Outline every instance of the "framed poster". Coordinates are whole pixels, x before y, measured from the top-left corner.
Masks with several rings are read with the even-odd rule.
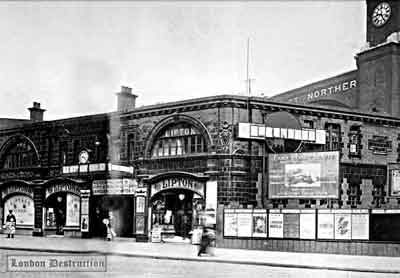
[[[315,213],[304,213],[300,214],[300,238],[303,239],[315,239],[316,225],[316,217]]]
[[[334,216],[336,216],[332,213],[323,213],[319,212],[318,215],[318,239],[334,239]]]
[[[299,238],[300,230],[300,214],[294,213],[287,213],[283,214],[283,237],[286,238]]]
[[[89,230],[89,219],[88,215],[81,215],[81,232],[88,232]]]
[[[248,212],[244,213],[238,213],[237,216],[237,236],[242,237],[251,237],[252,233],[252,212],[250,209]]]
[[[351,214],[336,213],[335,216],[335,239],[351,239]]]
[[[253,223],[252,230],[252,236],[255,237],[267,237],[267,214],[265,213],[253,213],[252,218],[253,216],[252,225]]]
[[[224,236],[232,236],[236,237],[237,235],[237,214],[235,213],[224,213]]]
[[[279,214],[273,213],[274,214],[269,214],[268,222],[269,224],[269,237],[282,238],[283,238],[283,214]]]
[[[352,230],[351,237],[353,239],[368,240],[369,238],[369,214],[352,214],[351,217],[351,226]]]

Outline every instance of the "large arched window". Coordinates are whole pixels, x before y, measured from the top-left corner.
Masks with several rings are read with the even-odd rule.
[[[177,156],[198,153],[202,153],[207,152],[207,143],[205,139],[198,129],[187,123],[179,123],[177,124],[169,125],[162,129],[157,138],[154,142],[151,153],[152,157],[156,157]]]
[[[37,159],[37,155],[34,149],[31,144],[27,141],[19,141],[9,148],[3,160],[3,169],[9,169],[29,167],[34,166],[38,163]]]

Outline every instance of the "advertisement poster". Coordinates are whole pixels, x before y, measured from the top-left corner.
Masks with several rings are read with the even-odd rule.
[[[66,212],[66,226],[79,226],[80,206],[80,197],[74,194],[67,193],[66,200],[67,201],[66,206],[67,211]]]
[[[265,213],[254,213],[253,216],[253,223],[252,236],[255,237],[267,237],[267,214]]]
[[[144,213],[145,209],[145,197],[144,197],[138,196],[140,197],[136,197],[136,212],[139,213]]]
[[[351,219],[352,234],[351,238],[353,239],[368,240],[369,238],[369,214],[352,214]]]
[[[144,234],[145,224],[145,219],[144,215],[136,215],[136,234]]]
[[[284,214],[283,217],[283,237],[286,238],[299,238],[300,228],[300,215],[296,213],[291,213],[289,214]]]
[[[318,239],[334,239],[334,216],[336,216],[332,213],[319,213],[318,216]]]
[[[9,210],[13,210],[13,214],[15,215],[16,219],[16,224],[19,225],[34,225],[34,204],[33,200],[29,197],[24,195],[16,195],[18,196],[13,196],[7,199],[5,203],[4,204],[4,222],[9,212]]]
[[[316,225],[316,217],[315,213],[304,213],[300,214],[300,238],[303,239],[315,239]]]
[[[232,236],[236,237],[237,235],[237,214],[233,213],[225,213],[224,216],[224,236]]]
[[[88,215],[82,215],[81,218],[81,232],[88,232],[89,230],[89,219]]]
[[[269,155],[269,198],[338,198],[339,187],[339,181],[338,177],[339,171],[339,154],[336,150],[335,152],[320,152],[298,153],[287,153],[273,154]]]
[[[283,238],[283,214],[277,214],[273,213],[275,214],[269,214],[269,237],[282,238]]]
[[[400,196],[400,169],[392,169],[394,170],[390,170],[390,190],[391,196]]]
[[[345,214],[337,213],[339,214],[335,214],[335,239],[351,239],[351,214]]]
[[[238,213],[237,216],[237,233],[238,237],[251,237],[252,233],[252,214],[250,209],[248,213]]]

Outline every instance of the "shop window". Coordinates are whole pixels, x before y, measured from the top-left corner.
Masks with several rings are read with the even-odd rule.
[[[356,157],[361,158],[361,151],[362,147],[361,142],[361,138],[362,138],[360,126],[352,126],[351,128],[350,126],[349,138],[349,142],[348,146],[349,150],[349,157]]]
[[[23,195],[14,195],[6,200],[4,204],[4,220],[11,209],[16,218],[16,226],[25,225],[34,225],[34,203],[31,197]]]
[[[22,141],[24,142],[19,142],[14,145],[7,153],[4,160],[3,167],[3,168],[8,169],[18,168],[29,167],[33,166],[37,164],[37,158],[36,153],[32,146],[26,141]]]
[[[329,123],[325,125],[326,135],[326,143],[325,147],[327,151],[330,151],[341,150],[341,135],[340,124],[335,124]]]
[[[206,141],[197,129],[193,128],[188,124],[183,123],[169,126],[160,133],[161,135],[158,137],[153,146],[152,155],[154,157],[158,157],[177,156],[195,153],[202,153],[207,152],[207,148]]]

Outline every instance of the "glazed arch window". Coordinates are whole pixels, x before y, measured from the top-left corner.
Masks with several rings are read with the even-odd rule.
[[[207,145],[206,141],[203,136],[199,131],[199,130],[189,124],[185,123],[176,124],[168,126],[161,131],[158,136],[153,145],[152,154],[153,157],[159,157],[178,156],[191,154],[198,153],[202,153],[207,152]]]
[[[37,158],[36,153],[34,149],[28,141],[17,142],[13,147],[11,147],[4,158],[3,169],[11,169],[29,167],[36,166],[37,162]]]

